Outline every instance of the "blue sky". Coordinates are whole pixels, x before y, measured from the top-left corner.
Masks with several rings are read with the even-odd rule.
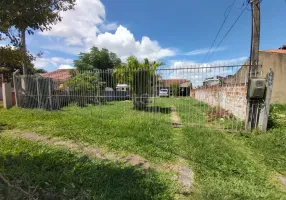
[[[231,0],[211,0],[207,1],[189,0],[181,0],[177,1],[167,0],[78,0],[74,11],[63,12],[63,21],[55,25],[51,32],[37,33],[27,38],[28,49],[33,53],[44,52],[43,57],[37,59],[34,66],[51,71],[61,67],[73,66],[73,61],[78,53],[87,51],[92,46],[104,47],[114,52],[124,60],[129,56],[133,54],[141,59],[147,57],[152,60],[164,61],[168,67],[177,64],[191,65],[202,62],[224,19],[226,9],[235,1]],[[249,5],[240,19],[220,46],[217,51],[210,54],[204,63],[243,63],[249,57],[251,32],[251,14]],[[276,49],[286,43],[286,23],[285,18],[286,4],[285,0],[263,0],[261,4],[261,49]],[[227,20],[214,46],[216,46],[242,11],[246,4],[246,0],[236,0]]]

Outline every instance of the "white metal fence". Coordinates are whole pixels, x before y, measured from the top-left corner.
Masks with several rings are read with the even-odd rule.
[[[64,107],[73,106],[101,106],[104,113],[104,107],[112,102],[125,101],[130,104],[130,109],[146,112],[146,115],[156,119],[163,115],[170,115],[170,120],[175,124],[202,126],[220,129],[232,130],[236,131],[243,130],[246,117],[247,98],[248,66],[234,65],[229,66],[177,66],[169,68],[159,68],[155,70],[136,69],[130,70],[124,69],[84,71],[70,70],[61,70],[41,75],[29,75],[25,76],[16,74],[14,78],[14,86],[16,91],[17,105],[20,107],[33,109],[60,110]]]

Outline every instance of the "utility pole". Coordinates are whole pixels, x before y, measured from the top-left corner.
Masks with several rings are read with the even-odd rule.
[[[259,72],[258,68],[259,60],[259,53],[260,35],[260,0],[248,0],[251,1],[252,13],[252,37],[251,46],[250,65],[250,78],[257,78]]]
[[[260,0],[247,0],[251,3],[252,13],[252,33],[251,46],[249,74],[248,81],[248,86],[249,84],[251,79],[256,78],[258,78],[259,70],[259,55],[260,33]],[[258,100],[253,100],[248,97],[247,116],[246,130],[251,130],[257,127],[257,123],[259,115],[259,105],[260,101]]]

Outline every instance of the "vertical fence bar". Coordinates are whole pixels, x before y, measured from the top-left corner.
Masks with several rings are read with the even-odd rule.
[[[53,108],[52,103],[52,93],[51,82],[51,78],[47,79],[49,80],[48,83],[48,88],[49,98],[48,96],[50,109],[52,111]]]

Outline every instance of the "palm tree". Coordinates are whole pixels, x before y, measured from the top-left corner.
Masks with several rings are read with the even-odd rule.
[[[116,67],[114,71],[114,74],[118,81],[120,81],[120,82],[124,80],[128,82],[130,84],[133,101],[133,105],[135,109],[139,109],[141,110],[146,108],[148,104],[149,100],[149,96],[152,91],[151,92],[152,85],[154,86],[155,81],[154,81],[156,69],[161,66],[165,63],[153,61],[151,64],[147,58],[142,62],[139,62],[137,58],[133,56],[131,56],[127,59],[127,63],[123,65]]]

